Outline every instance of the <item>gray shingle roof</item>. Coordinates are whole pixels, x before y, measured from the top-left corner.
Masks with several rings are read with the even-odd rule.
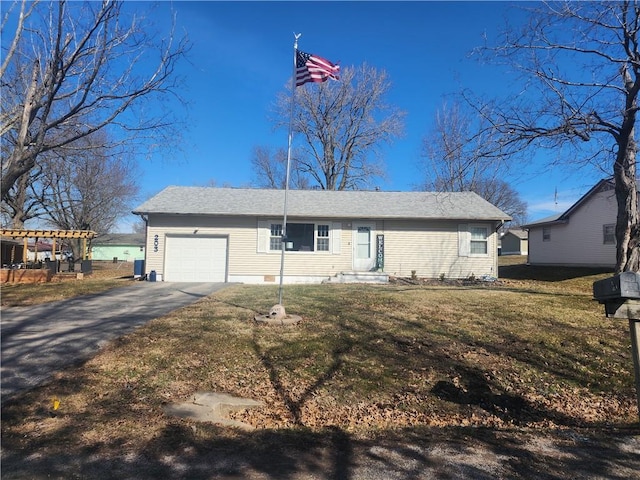
[[[473,192],[436,193],[432,192],[331,191],[319,190],[289,190],[287,201],[287,214],[292,217],[323,218],[422,219],[492,220],[510,220],[509,216]],[[170,186],[133,210],[134,214],[168,214],[278,217],[284,214],[284,190],[248,189]]]
[[[570,216],[584,204],[594,195],[599,192],[613,190],[615,183],[612,177],[601,180],[564,212],[556,214],[534,221],[522,226],[522,228],[528,229],[531,227],[538,227],[546,224],[565,223],[569,220]],[[640,191],[640,180],[636,180],[636,189]]]
[[[507,234],[511,234],[519,238],[520,239],[527,239],[528,237],[528,233],[526,230],[516,229],[510,229],[505,232],[505,236]]]

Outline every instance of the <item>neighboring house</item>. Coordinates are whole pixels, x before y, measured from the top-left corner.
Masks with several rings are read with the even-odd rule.
[[[528,262],[533,265],[593,266],[600,267],[616,267],[616,247],[615,228],[617,212],[617,204],[612,179],[606,179],[599,182],[566,211],[523,226],[528,230],[529,247]]]
[[[527,255],[528,251],[528,233],[526,230],[518,229],[508,230],[501,236],[501,255]]]
[[[52,251],[53,247],[52,244],[44,241],[38,241],[34,242],[28,242],[27,260],[30,262],[39,261],[43,261],[47,259],[53,259],[53,255]],[[61,253],[57,247],[56,258],[58,261],[61,257]]]
[[[143,260],[145,256],[145,238],[144,234],[105,234],[97,237],[92,241],[91,250],[91,256],[92,260],[103,260],[114,261],[112,260],[131,262],[135,260]]]
[[[412,192],[289,190],[287,197],[286,253],[284,263],[284,283],[318,283],[345,272],[368,272],[381,271],[394,276],[463,278],[485,275],[497,276],[497,229],[511,217],[474,193],[469,192],[447,193]],[[147,222],[145,273],[155,271],[158,278],[167,281],[217,281],[255,283],[274,283],[280,280],[285,190],[242,189],[174,186],[167,188],[134,210]]]

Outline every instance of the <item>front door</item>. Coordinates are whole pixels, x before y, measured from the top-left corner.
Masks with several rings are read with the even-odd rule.
[[[353,222],[353,271],[371,271],[375,266],[375,259],[373,242],[375,225],[370,223],[359,223]]]

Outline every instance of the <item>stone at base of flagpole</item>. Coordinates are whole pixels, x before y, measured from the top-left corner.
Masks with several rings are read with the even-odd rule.
[[[272,325],[294,325],[300,322],[303,319],[297,315],[289,315],[287,314],[284,306],[280,304],[276,304],[271,308],[268,314],[255,315],[254,320],[260,323]]]

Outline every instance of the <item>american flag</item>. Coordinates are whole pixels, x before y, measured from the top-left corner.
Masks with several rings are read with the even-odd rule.
[[[300,86],[308,82],[325,82],[329,77],[337,81],[340,67],[321,57],[303,52],[296,50],[296,86]]]

